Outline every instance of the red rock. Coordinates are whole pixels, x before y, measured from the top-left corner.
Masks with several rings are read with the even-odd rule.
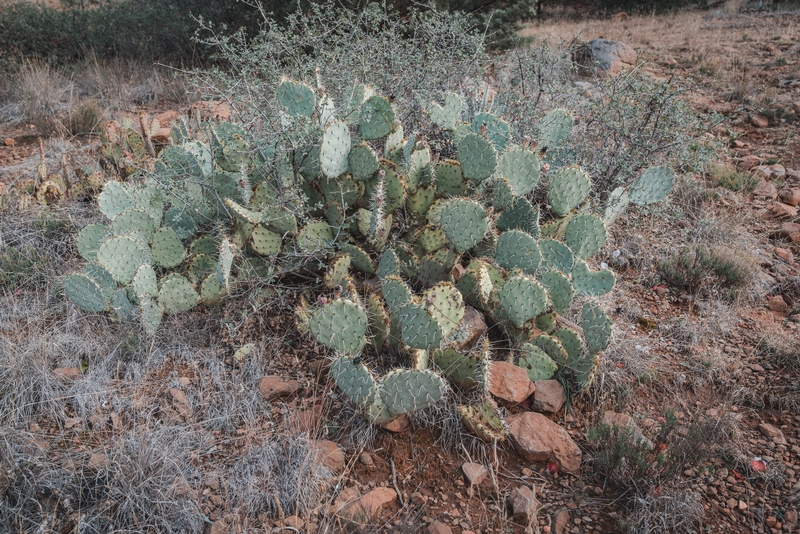
[[[775,255],[787,262],[788,264],[793,265],[794,261],[793,255],[791,251],[787,249],[776,247],[773,251]]]
[[[159,128],[155,134],[152,137],[153,142],[163,144],[168,144],[170,139],[170,135],[172,131],[170,128]]]
[[[428,526],[426,530],[427,534],[452,534],[451,528],[445,524],[438,521],[432,521]]]
[[[10,147],[14,147],[15,145],[15,141],[14,139],[9,137],[4,139],[4,145]]]
[[[779,199],[781,202],[790,206],[796,206],[800,205],[800,189],[785,189],[780,192]]]
[[[192,416],[192,408],[184,391],[176,388],[170,388],[169,392],[173,400],[173,405],[181,417],[188,421]]]
[[[765,128],[769,126],[769,120],[762,115],[758,114],[750,114],[750,121],[752,125],[758,128]]]
[[[258,391],[265,399],[270,400],[277,398],[294,394],[301,389],[300,383],[293,380],[286,380],[278,376],[267,376],[260,379],[257,387]]]
[[[510,494],[509,499],[512,511],[512,517],[517,521],[523,524],[530,524],[535,519],[538,508],[538,502],[534,493],[531,489],[525,486],[520,486],[513,489]]]
[[[774,528],[776,523],[777,523],[777,518],[774,516],[768,516],[765,521],[766,525],[770,528]]]
[[[533,462],[545,462],[553,460],[559,463],[562,470],[569,474],[579,474],[582,454],[580,449],[565,430],[541,414],[533,412],[524,412],[506,417],[509,432],[512,437],[516,450],[525,460]]]
[[[168,128],[175,121],[179,118],[179,114],[173,110],[168,110],[158,114],[155,118],[159,123],[162,128]]]
[[[526,371],[520,367],[505,361],[491,361],[488,370],[489,381],[488,388],[491,394],[503,401],[510,404],[519,404],[535,392],[535,386],[529,377]]]
[[[318,463],[332,473],[339,473],[343,472],[345,465],[345,455],[343,449],[335,442],[328,440],[312,440],[309,445],[311,451]]]
[[[784,204],[780,202],[773,202],[771,209],[772,214],[777,218],[793,218],[797,217],[798,213],[798,208]]]
[[[478,339],[485,333],[488,328],[484,319],[483,314],[471,306],[465,304],[465,311],[463,319],[452,336],[454,340],[454,344],[453,348],[458,351],[463,352],[470,350],[475,344]]]
[[[783,435],[782,431],[778,428],[768,423],[761,422],[758,426],[760,432],[767,437],[773,438],[778,437],[782,437]]]
[[[768,308],[773,311],[780,313],[785,313],[789,311],[789,307],[782,297],[783,296],[778,295],[768,298]]]
[[[773,232],[770,236],[774,239],[788,240],[792,242],[800,242],[800,223],[783,222],[777,231]]]
[[[305,524],[304,520],[294,515],[285,518],[281,523],[281,526],[292,528],[296,531],[302,531]]]
[[[784,517],[784,521],[786,525],[793,525],[793,526],[798,524],[798,510],[790,510],[785,513]]]
[[[281,429],[295,436],[307,433],[312,436],[316,436],[324,418],[323,413],[324,408],[321,404],[317,404],[310,409],[294,412],[290,412],[281,423]]]
[[[735,140],[731,142],[731,147],[735,149],[740,149],[745,148],[745,143],[739,140]]]
[[[80,368],[58,368],[51,371],[51,376],[56,379],[63,382],[73,381],[79,379],[83,374]]]
[[[107,456],[103,453],[93,453],[90,458],[88,462],[88,466],[89,468],[98,470],[104,468],[106,464],[107,460]]]
[[[381,429],[394,433],[400,433],[406,431],[410,426],[410,420],[406,414],[402,414],[394,418],[387,422],[380,425]]]
[[[566,396],[563,385],[558,380],[543,380],[534,382],[536,390],[534,394],[533,409],[540,412],[553,413],[558,412],[562,407],[566,401]]]
[[[775,200],[778,195],[778,191],[776,186],[770,182],[764,180],[760,180],[758,184],[754,189],[752,193],[754,197],[762,197],[767,198],[771,200]]]
[[[467,462],[461,465],[462,473],[464,473],[467,483],[471,486],[478,486],[488,475],[488,470],[482,465],[477,463]]]
[[[336,515],[357,522],[362,522],[374,520],[378,518],[383,507],[393,501],[397,498],[397,493],[392,489],[381,487],[376,488],[361,496],[356,488],[351,487],[342,491],[328,511],[328,515]]]
[[[553,515],[552,518],[553,530],[554,534],[563,534],[570,519],[570,514],[568,510],[561,510]]]
[[[749,155],[741,158],[736,159],[737,163],[737,167],[741,170],[749,170],[758,164],[762,160],[757,156],[753,155]]]

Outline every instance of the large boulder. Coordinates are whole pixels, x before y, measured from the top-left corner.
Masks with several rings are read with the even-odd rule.
[[[573,61],[579,65],[601,77],[615,77],[625,68],[634,66],[637,58],[637,52],[627,44],[620,42],[602,38],[598,38],[579,46],[573,53]]]
[[[523,412],[506,418],[509,433],[512,437],[516,450],[521,457],[530,462],[543,462],[556,461],[567,474],[579,474],[582,456],[581,450],[565,430],[542,414],[531,412]]]

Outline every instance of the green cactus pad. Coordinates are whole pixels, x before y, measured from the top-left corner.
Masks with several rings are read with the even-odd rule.
[[[443,230],[439,227],[427,225],[421,230],[417,238],[417,242],[424,252],[431,252],[440,249],[448,243],[447,237]]]
[[[271,231],[258,224],[253,230],[250,237],[250,246],[258,254],[266,256],[274,256],[280,253],[282,245],[281,235]]]
[[[113,181],[109,181],[104,185],[103,190],[97,198],[99,210],[109,219],[113,220],[121,213],[129,209],[134,207],[134,198],[125,185],[119,182]]]
[[[539,269],[546,270],[556,270],[568,275],[572,270],[575,261],[573,253],[570,248],[558,241],[551,239],[543,239],[538,242],[542,255],[542,263]]]
[[[498,160],[497,165],[496,174],[507,179],[515,195],[520,196],[526,195],[532,191],[538,183],[540,178],[540,163],[538,158],[534,152],[525,148],[519,147],[515,147],[505,152]]]
[[[350,207],[356,204],[363,193],[365,189],[364,183],[355,181],[349,173],[344,173],[335,178],[322,177],[318,179],[318,183],[325,199],[328,202],[334,202],[346,207]]]
[[[380,165],[379,160],[372,148],[363,143],[352,147],[349,156],[349,167],[352,178],[358,181],[362,181],[370,179],[378,170]]]
[[[137,311],[128,299],[127,290],[123,289],[119,289],[113,292],[111,299],[111,305],[120,321],[124,323],[131,323],[136,319]]]
[[[456,93],[448,92],[444,96],[444,106],[441,106],[434,102],[432,102],[429,109],[429,113],[431,121],[442,129],[449,130],[453,129],[461,117],[461,112],[463,103],[460,97]]]
[[[581,312],[581,325],[587,344],[587,349],[590,354],[596,354],[605,349],[609,346],[612,338],[611,321],[608,316],[595,301],[590,300],[584,303]]]
[[[376,398],[378,392],[378,388],[371,374],[364,364],[360,363],[356,363],[354,359],[350,357],[339,357],[332,362],[330,368],[330,373],[340,390],[355,404],[359,406],[367,406],[373,404]]]
[[[546,334],[539,334],[532,342],[533,345],[539,348],[544,352],[555,362],[559,364],[563,364],[567,361],[568,355],[560,341],[556,338]]]
[[[413,251],[407,246],[402,244],[395,248],[395,251],[398,257],[400,268],[403,275],[407,277],[412,277],[416,275],[419,269],[419,259]]]
[[[499,152],[504,151],[510,136],[510,127],[508,123],[497,116],[493,114],[484,112],[476,115],[471,122],[470,127],[471,131],[477,134],[481,134],[485,125],[486,130],[484,135],[490,140],[494,147]]]
[[[132,280],[131,288],[139,301],[141,301],[146,297],[157,297],[158,293],[158,281],[155,271],[151,265],[145,264],[138,268]]]
[[[211,178],[211,182],[213,193],[212,204],[215,204],[219,213],[223,213],[229,216],[230,215],[225,208],[220,202],[224,203],[225,199],[229,199],[234,202],[240,204],[244,203],[244,199],[242,193],[243,191],[239,184],[240,177],[239,173],[223,172],[215,172]]]
[[[383,346],[389,334],[390,328],[390,317],[386,310],[383,300],[376,294],[371,294],[367,299],[368,324],[369,328],[369,335],[372,339],[373,344],[377,349]]]
[[[385,212],[388,213],[393,211],[404,204],[406,192],[402,178],[396,172],[393,165],[385,160],[383,160],[381,169],[385,171],[385,176],[383,179],[383,183],[385,194]],[[377,173],[373,178],[365,182],[365,189],[361,199],[372,199],[380,182],[380,177]]]
[[[325,218],[330,226],[333,228],[337,228],[343,225],[345,217],[344,209],[336,202],[326,204],[325,209]]]
[[[431,354],[431,359],[435,367],[443,373],[448,379],[451,382],[461,389],[468,390],[479,388],[483,385],[482,375],[485,367],[485,362],[479,357],[475,357],[469,354],[463,354],[452,348],[436,349]]]
[[[508,279],[498,294],[498,302],[511,322],[519,328],[542,312],[548,304],[548,298],[546,289],[532,278],[517,276]]]
[[[224,200],[225,205],[231,209],[235,215],[244,221],[253,225],[261,223],[263,218],[262,212],[250,210],[240,205],[229,197]]]
[[[539,128],[540,134],[540,145],[544,147],[551,148],[557,146],[565,140],[570,134],[573,127],[574,120],[572,115],[569,111],[562,109],[554,109],[545,115],[540,122]]]
[[[568,368],[573,369],[578,362],[583,358],[584,348],[583,342],[576,331],[568,327],[563,327],[556,332],[555,336],[561,343],[567,354],[567,359],[564,365]]]
[[[585,259],[590,257],[597,253],[605,244],[607,237],[607,230],[602,220],[598,217],[592,214],[582,214],[574,217],[568,222],[565,232],[565,242],[574,253],[578,259]]]
[[[430,312],[421,305],[413,303],[409,303],[397,310],[396,314],[400,324],[402,332],[402,341],[411,348],[433,349],[438,347],[444,337],[441,326],[431,314]]]
[[[422,301],[429,312],[440,326],[444,337],[446,337],[458,327],[464,317],[465,309],[462,296],[458,290],[453,284],[446,282],[441,282],[425,291],[422,297]]]
[[[187,262],[186,275],[189,280],[194,284],[202,282],[208,275],[212,274],[216,275],[216,271],[217,263],[216,259],[205,253],[200,253],[196,254],[193,254]]]
[[[294,117],[309,117],[313,114],[316,101],[315,94],[311,87],[303,83],[296,82],[289,80],[285,80],[277,87],[277,97],[279,101],[288,115]]]
[[[553,377],[558,368],[557,364],[540,348],[530,343],[524,343],[521,348],[521,354],[519,359],[518,366],[526,370],[531,381],[549,380]]]
[[[164,203],[161,191],[157,187],[145,185],[135,190],[133,194],[134,202],[134,207],[148,213],[151,217],[156,227],[161,225],[164,208]]]
[[[512,201],[511,205],[505,208],[497,219],[496,224],[497,229],[501,231],[514,230],[521,230],[529,234],[537,240],[540,234],[539,225],[539,211],[538,206],[533,206],[525,197],[517,197]]]
[[[390,102],[385,98],[378,96],[372,96],[363,103],[360,114],[359,123],[359,132],[362,138],[366,140],[374,140],[382,138],[390,134],[394,128],[395,122],[395,112]]]
[[[216,256],[219,248],[219,242],[214,236],[206,235],[194,239],[190,245],[189,250],[191,254],[198,254],[203,253],[212,256]]]
[[[586,263],[580,261],[575,264],[572,273],[572,282],[577,294],[584,296],[597,296],[605,294],[609,292],[613,289],[615,282],[615,276],[613,272],[607,269],[600,271],[594,272],[590,270]]]
[[[514,191],[508,179],[501,177],[496,177],[492,185],[492,204],[495,209],[504,210],[514,201]]]
[[[101,312],[107,309],[109,302],[107,294],[96,281],[85,274],[81,273],[73,273],[65,277],[64,284],[65,293],[68,299],[79,308],[88,312]]]
[[[491,400],[486,400],[479,404],[474,406],[458,405],[457,410],[463,424],[469,430],[482,440],[488,443],[503,441],[506,437],[507,433],[502,421],[496,412],[498,406]]]
[[[550,313],[545,313],[540,315],[535,318],[534,323],[535,328],[545,333],[551,333],[555,327],[558,315],[555,311]]]
[[[631,189],[630,194],[630,202],[636,205],[645,205],[657,202],[666,197],[673,188],[674,178],[674,174],[672,170],[666,167],[651,167],[644,172]]]
[[[200,293],[203,302],[207,305],[211,305],[217,303],[225,293],[225,289],[220,284],[215,273],[211,273],[202,281]]]
[[[545,238],[557,239],[562,238],[563,239],[566,227],[569,221],[574,217],[574,212],[564,217],[551,219],[541,226],[541,236]]]
[[[172,228],[182,240],[187,239],[194,235],[197,231],[197,225],[189,211],[175,207],[172,207],[165,212],[163,226]]]
[[[370,423],[380,425],[387,423],[398,416],[388,410],[381,399],[380,395],[378,395],[373,403],[367,406],[364,415],[366,420]]]
[[[573,367],[575,381],[579,387],[581,392],[585,391],[589,388],[595,377],[599,367],[600,363],[599,357],[590,354],[577,361]]]
[[[387,305],[392,312],[396,312],[406,305],[412,302],[413,295],[410,289],[400,277],[392,275],[389,275],[381,280],[382,293]]]
[[[213,173],[213,156],[208,146],[207,146],[199,141],[188,141],[181,145],[186,151],[194,157],[203,176],[207,178]]]
[[[166,268],[176,267],[182,263],[186,256],[186,252],[182,243],[178,235],[172,228],[166,227],[162,227],[157,230],[153,237],[151,247],[153,258],[157,265]]]
[[[436,186],[437,194],[442,197],[455,197],[460,196],[466,193],[468,189],[468,183],[463,174],[461,166],[457,161],[449,160],[443,160],[436,167]]]
[[[528,274],[534,274],[541,261],[541,252],[537,243],[529,234],[518,230],[505,231],[499,236],[496,247],[495,258],[498,264],[506,269],[519,269]]]
[[[424,148],[415,150],[407,156],[407,168],[406,185],[409,191],[414,191],[419,185],[429,185],[432,176],[431,161],[431,153],[429,148]],[[406,146],[412,148],[415,146],[415,140],[411,139]]]
[[[586,172],[577,167],[567,167],[558,172],[553,178],[548,188],[547,198],[553,212],[559,217],[564,216],[582,203],[587,198],[591,188],[591,182]]]
[[[156,224],[148,213],[144,211],[134,208],[132,208],[117,215],[111,226],[111,233],[116,236],[124,235],[137,232],[143,236],[148,240],[152,237],[156,228]]]
[[[139,266],[152,261],[152,257],[149,249],[145,243],[132,235],[114,237],[106,240],[99,248],[97,252],[97,261],[113,276],[115,281],[124,285],[129,283]]]
[[[347,276],[351,261],[350,256],[346,254],[339,254],[332,259],[330,263],[327,271],[324,276],[324,283],[327,288],[334,288],[337,286],[341,286],[346,284],[345,280]]]
[[[312,220],[299,230],[295,238],[298,249],[303,253],[308,254],[313,254],[321,251],[325,251],[330,248],[334,238],[333,232],[326,222]]]
[[[393,249],[385,250],[380,259],[376,272],[379,279],[383,279],[390,275],[394,275],[396,276],[400,274],[399,259]]]
[[[442,208],[439,219],[443,231],[458,253],[463,253],[472,248],[483,239],[489,227],[489,222],[483,207],[479,202],[459,198],[448,201]]]
[[[93,261],[97,259],[97,251],[104,241],[108,231],[108,227],[103,224],[91,224],[86,226],[78,233],[77,240],[78,251],[83,258],[88,261]]]
[[[425,220],[429,209],[434,204],[436,191],[434,186],[430,185],[428,186],[420,186],[412,193],[407,196],[406,203],[406,209],[410,215],[419,221]]]
[[[216,277],[217,281],[222,288],[228,289],[230,286],[230,277],[233,261],[233,246],[227,239],[223,239],[220,243],[216,272]]]
[[[356,269],[369,274],[375,274],[375,267],[374,263],[367,253],[364,250],[357,246],[349,243],[339,243],[339,249],[343,252],[349,255],[352,264]]]
[[[404,130],[402,126],[399,122],[395,122],[394,129],[387,137],[384,146],[384,157],[388,159],[393,151],[402,145],[404,138]]]
[[[559,271],[549,270],[540,274],[538,278],[542,285],[546,288],[551,300],[553,304],[553,309],[558,313],[563,315],[568,311],[572,304],[575,297],[575,292],[571,280]]]
[[[315,145],[310,148],[303,150],[297,152],[294,160],[298,172],[306,182],[309,182],[321,175],[321,168],[319,159],[320,155],[320,145]]]
[[[140,308],[141,320],[145,331],[148,336],[154,336],[161,323],[163,315],[163,310],[155,297],[147,296],[140,303]]]
[[[111,295],[116,288],[116,283],[110,273],[100,265],[97,263],[91,262],[84,265],[83,273],[96,281],[101,288],[107,295]]]
[[[429,407],[441,400],[447,389],[443,380],[435,373],[431,371],[411,370],[395,370],[388,373],[380,383],[379,390],[382,401],[389,412],[398,415],[414,412]]]
[[[359,352],[363,346],[368,322],[366,312],[357,304],[347,299],[337,299],[324,305],[313,312],[309,324],[310,332],[318,342],[330,349],[349,354],[354,354]]]
[[[491,296],[494,289],[487,267],[484,265],[480,265],[475,269],[467,269],[458,281],[456,285],[459,289],[466,300],[475,306],[483,309],[489,305]]]
[[[199,296],[191,284],[186,278],[179,274],[174,273],[164,277],[161,281],[158,296],[158,300],[159,304],[165,313],[172,314],[179,314],[187,311],[196,305],[200,299]]]
[[[265,228],[280,235],[291,234],[295,234],[298,230],[297,221],[295,215],[288,210],[275,206],[265,206],[262,211],[262,223]]]
[[[345,173],[348,169],[348,157],[351,146],[351,139],[349,130],[345,122],[340,121],[333,121],[328,125],[323,136],[321,145],[319,158],[322,171],[325,176],[329,178],[335,178]]]
[[[427,255],[420,260],[419,268],[416,274],[417,279],[423,286],[431,286],[443,281],[450,281],[452,278],[449,272],[450,268],[443,262],[441,258],[434,255]],[[442,249],[443,252],[448,253]]]
[[[472,133],[466,135],[457,141],[456,146],[463,173],[466,178],[471,181],[480,182],[492,175],[496,167],[497,157],[495,149],[489,140],[479,134]]]
[[[624,212],[630,202],[630,197],[627,191],[623,187],[618,187],[611,192],[607,201],[605,210],[604,212],[603,221],[608,225],[612,224],[616,219],[620,215]]]

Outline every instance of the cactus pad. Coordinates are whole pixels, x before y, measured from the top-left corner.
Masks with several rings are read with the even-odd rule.
[[[233,260],[233,246],[227,239],[223,239],[220,244],[219,249],[219,255],[216,270],[216,278],[220,287],[227,289],[230,287],[230,276]]]
[[[421,246],[424,252],[432,252],[441,248],[447,244],[448,240],[446,235],[442,228],[428,225],[421,230],[417,239],[418,244]]]
[[[499,177],[494,180],[492,190],[492,204],[495,209],[505,210],[514,201],[514,190],[508,179],[503,177]]]
[[[558,368],[557,364],[539,347],[529,343],[525,343],[521,348],[521,354],[519,359],[518,366],[526,370],[531,381],[548,380],[553,377]]]
[[[574,377],[575,381],[578,385],[581,391],[586,391],[594,380],[600,364],[599,357],[589,354],[577,361],[573,367]]]
[[[163,315],[163,311],[160,305],[156,299],[156,297],[146,296],[140,303],[141,320],[146,333],[149,336],[153,336],[156,332],[161,323]]]
[[[544,147],[551,148],[557,146],[562,142],[570,135],[573,125],[574,119],[569,111],[562,109],[554,109],[545,115],[542,119],[539,126],[540,136],[540,144]]]
[[[399,310],[404,306],[412,302],[412,293],[409,287],[397,276],[390,275],[382,279],[382,292],[389,309],[395,312]]]
[[[206,305],[214,304],[220,300],[225,291],[224,289],[217,279],[216,273],[211,273],[201,282],[200,293],[201,297]]]
[[[595,354],[607,348],[611,341],[612,332],[611,327],[611,320],[595,301],[590,300],[584,303],[581,312],[581,325],[587,344],[587,348],[590,354]]]
[[[143,211],[149,214],[153,220],[155,226],[157,227],[161,225],[164,208],[163,198],[161,192],[157,187],[145,185],[135,190],[133,194],[134,202],[134,207]]]
[[[564,216],[578,206],[587,198],[591,188],[591,182],[586,172],[577,167],[567,167],[558,172],[553,178],[548,188],[547,197],[554,213],[558,216]]]
[[[171,268],[180,265],[186,257],[186,253],[182,242],[177,234],[172,228],[166,227],[162,227],[157,230],[153,236],[151,247],[153,258],[157,265],[166,268]]]
[[[574,369],[576,364],[583,358],[584,348],[583,342],[576,331],[568,327],[564,327],[556,332],[555,336],[561,343],[567,354],[567,360],[563,363],[567,368]]]
[[[482,378],[483,371],[486,366],[484,361],[479,356],[477,358],[470,354],[463,354],[452,348],[437,349],[432,352],[431,359],[436,367],[453,383],[458,387],[465,390],[475,389],[482,386],[485,381]]]
[[[404,306],[397,310],[396,314],[401,327],[402,335],[402,341],[411,348],[433,349],[438,347],[444,337],[441,326],[427,309],[420,305],[412,302]]]
[[[411,413],[428,407],[439,401],[444,395],[447,389],[443,380],[435,372],[424,370],[403,370],[390,371],[380,383],[379,390],[382,401],[389,412],[397,415]]]
[[[391,275],[400,275],[399,259],[393,249],[385,250],[380,259],[376,272],[379,279],[383,279]]]
[[[352,354],[358,353],[363,345],[368,322],[366,313],[359,305],[346,299],[337,299],[314,311],[309,322],[309,330],[318,342],[330,349],[345,353]]]
[[[607,230],[602,220],[597,216],[590,214],[582,214],[571,218],[566,227],[565,234],[565,242],[574,253],[578,259],[586,259],[596,254],[605,244],[607,237]]]
[[[511,322],[519,328],[544,311],[548,303],[547,291],[543,286],[531,278],[523,276],[516,276],[508,279],[498,294],[498,300],[499,304]]]
[[[137,311],[128,299],[127,290],[123,289],[119,289],[113,292],[111,299],[111,304],[119,320],[124,323],[129,323],[134,321],[136,317]]]
[[[133,207],[134,207],[134,197],[130,193],[125,185],[119,182],[113,181],[109,181],[104,185],[103,190],[97,198],[99,208],[102,213],[111,220],[115,219],[117,215]]]
[[[390,318],[383,301],[378,295],[372,294],[367,299],[367,303],[369,334],[375,347],[379,348],[383,346],[389,334],[390,326]]]
[[[422,298],[423,302],[426,308],[440,326],[444,337],[447,337],[461,322],[464,316],[465,309],[461,293],[450,283],[446,282],[442,282],[424,291]]]
[[[555,363],[563,364],[567,361],[568,355],[560,341],[555,337],[545,334],[541,334],[531,341],[533,345],[539,348],[549,356]]]
[[[463,253],[472,248],[482,240],[488,230],[489,222],[482,205],[475,201],[457,198],[449,201],[442,207],[439,219],[443,231],[458,253]]]
[[[462,422],[469,430],[482,440],[489,443],[505,440],[507,432],[502,421],[496,412],[498,406],[491,400],[485,400],[481,403],[474,406],[458,405],[457,410]]]
[[[607,201],[606,207],[604,212],[603,221],[608,225],[614,222],[617,217],[624,212],[630,202],[630,197],[628,192],[622,187],[618,187],[611,192]]]
[[[360,144],[351,148],[349,156],[349,166],[353,179],[360,181],[368,180],[378,171],[380,164],[377,156],[373,150],[366,144]]]
[[[314,111],[316,100],[313,90],[307,84],[286,80],[277,87],[277,97],[279,101],[288,115],[294,117],[310,117]]]
[[[468,184],[463,174],[461,166],[457,161],[449,160],[444,160],[437,165],[436,170],[436,189],[438,194],[443,197],[454,197],[462,195],[466,193],[468,188]]]
[[[538,276],[539,281],[546,289],[553,304],[553,309],[558,313],[563,315],[568,311],[572,304],[575,296],[575,291],[571,282],[565,275],[558,271],[549,270],[542,273]]]
[[[630,194],[630,202],[636,205],[645,205],[657,202],[666,197],[673,188],[674,178],[674,174],[672,170],[666,167],[651,167],[644,172],[631,189]]]
[[[491,113],[484,112],[476,114],[470,124],[470,130],[475,133],[479,133],[484,132],[485,137],[489,139],[498,152],[503,152],[508,142],[510,135],[510,127],[508,123],[499,117]]]
[[[269,256],[274,256],[280,253],[282,245],[282,240],[280,235],[267,229],[258,224],[253,230],[250,237],[250,244],[253,250],[260,255]]]
[[[460,119],[463,102],[457,93],[447,92],[444,96],[444,106],[440,106],[434,102],[430,105],[429,112],[431,121],[442,129],[449,130],[453,129]]]
[[[173,273],[163,278],[161,282],[158,297],[159,304],[165,313],[172,314],[182,313],[189,310],[199,301],[200,297],[194,289],[189,281],[180,274]]]
[[[573,286],[578,294],[584,296],[597,296],[605,294],[609,292],[613,289],[615,282],[615,276],[613,272],[607,269],[600,271],[594,272],[590,270],[586,263],[580,261],[575,264],[572,274]]]
[[[150,251],[146,244],[132,235],[114,237],[106,240],[99,248],[97,252],[97,260],[114,278],[120,284],[128,284],[139,266],[145,263],[150,263],[152,259]]]
[[[332,362],[330,368],[331,375],[339,388],[353,403],[359,406],[367,406],[371,404],[375,401],[378,390],[377,386],[372,376],[367,368],[361,363],[356,363],[354,359],[349,357],[339,357]]]
[[[498,264],[504,268],[509,269],[519,269],[528,274],[533,274],[539,266],[541,261],[541,252],[537,243],[529,234],[518,230],[512,230],[501,233],[497,241],[495,256]]]
[[[457,141],[456,146],[464,177],[475,182],[480,182],[492,175],[495,170],[497,161],[496,151],[489,140],[479,134],[473,133],[466,135]]]
[[[435,200],[436,187],[432,186],[420,186],[412,193],[407,196],[406,203],[406,208],[409,214],[417,220],[425,220],[429,209],[433,204]]]
[[[335,288],[333,287],[344,285],[347,276],[351,261],[350,256],[346,254],[340,254],[332,259],[324,276],[324,283],[327,288]]]
[[[515,195],[520,196],[526,195],[532,191],[538,183],[540,178],[540,163],[538,158],[533,151],[520,147],[516,147],[507,151],[498,159],[496,171],[497,175],[507,179]]]
[[[145,264],[138,268],[132,280],[131,287],[138,300],[141,301],[146,297],[157,297],[158,293],[158,283],[155,271],[151,265]]]
[[[188,210],[171,207],[164,215],[164,219],[163,223],[165,227],[170,227],[176,232],[180,239],[187,239],[192,236],[197,232],[197,225]]]
[[[77,237],[77,244],[78,250],[81,256],[88,261],[94,261],[97,257],[97,251],[104,241],[109,228],[102,224],[90,224],[83,228],[79,233]]]
[[[333,121],[328,125],[323,136],[320,151],[320,163],[323,174],[329,178],[335,178],[345,173],[348,169],[348,156],[351,146],[351,139],[349,130],[346,124],[341,121]]]
[[[341,243],[339,247],[341,251],[349,255],[352,265],[359,270],[366,273],[371,274],[375,274],[375,266],[372,260],[366,252],[358,246],[348,243]]]
[[[295,241],[300,251],[306,254],[313,254],[320,251],[324,251],[330,248],[334,237],[332,231],[326,222],[320,221],[309,221],[297,234]]]
[[[149,240],[153,235],[156,225],[152,218],[147,212],[134,208],[132,208],[117,215],[111,226],[111,233],[116,236],[124,235],[137,232]]]
[[[372,96],[362,104],[359,121],[359,132],[362,138],[366,140],[374,140],[382,138],[390,134],[394,128],[395,124],[395,113],[390,102],[385,98],[378,96]]]
[[[538,222],[540,217],[538,206],[533,206],[526,198],[520,197],[514,198],[511,204],[502,211],[496,222],[497,229],[501,231],[514,230],[521,230],[529,234],[534,238],[538,238],[540,234]]]
[[[74,273],[67,276],[64,281],[64,288],[67,298],[80,309],[90,312],[101,312],[106,310],[109,302],[106,293],[96,281],[85,274],[81,273]]]
[[[551,239],[543,239],[538,242],[542,255],[542,262],[540,268],[544,270],[556,270],[568,275],[572,271],[574,264],[574,256],[570,248],[558,241]]]

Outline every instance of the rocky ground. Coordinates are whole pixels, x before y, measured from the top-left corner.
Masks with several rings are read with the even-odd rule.
[[[534,383],[500,360],[491,364],[491,392],[505,406],[511,439],[493,447],[477,442],[444,414],[453,406],[379,430],[365,426],[328,380],[322,351],[294,332],[291,303],[278,298],[249,312],[230,306],[217,318],[202,312],[188,324],[171,323],[164,336],[197,338],[142,352],[148,360],[135,380],[110,371],[102,390],[84,387],[79,391],[105,399],[87,410],[73,392],[95,376],[68,356],[55,357],[44,371],[60,394],[52,413],[42,410],[17,434],[17,445],[33,458],[65,457],[92,476],[113,470],[117,438],[152,424],[199,436],[187,459],[194,476],[173,476],[170,492],[196,505],[209,532],[304,532],[373,531],[449,533],[502,532],[608,533],[635,527],[638,532],[800,532],[800,280],[795,255],[800,253],[800,157],[797,115],[800,111],[800,15],[785,14],[696,14],[600,22],[586,28],[569,22],[530,27],[527,32],[559,42],[582,30],[585,40],[600,36],[629,43],[654,77],[693,79],[697,88],[687,96],[698,110],[722,113],[727,119],[714,134],[730,148],[722,163],[754,178],[752,186],[735,193],[719,185],[719,175],[695,176],[665,211],[627,216],[611,237],[606,260],[618,273],[618,286],[603,305],[614,312],[615,344],[606,354],[595,386],[587,395],[570,398],[557,381]],[[754,259],[755,283],[736,301],[691,297],[654,280],[652,264],[642,256],[668,253],[711,218],[730,231]],[[241,458],[278,436],[291,440],[311,435],[311,463],[325,467],[318,474],[327,496],[290,518],[278,507],[272,517],[248,515],[233,477],[242,476]],[[32,178],[38,147],[36,132],[23,126],[0,129],[0,186]],[[586,435],[601,422],[632,428],[633,441],[648,441],[639,471],[628,465],[603,471],[598,444]],[[5,295],[2,334],[11,342],[47,331],[47,319],[19,326],[24,313]],[[90,137],[48,144],[48,156],[64,151],[77,163],[93,159],[97,141]],[[213,428],[224,403],[239,403],[252,413],[231,418],[229,427]],[[247,479],[259,493],[280,492],[268,475],[247,474]],[[232,355],[245,342],[257,344],[254,368]],[[69,332],[103,327],[71,312]],[[67,533],[80,512],[51,523]],[[161,126],[168,127],[175,113],[159,115]],[[224,108],[207,108],[204,113],[224,115]],[[110,347],[125,345],[98,335]]]

